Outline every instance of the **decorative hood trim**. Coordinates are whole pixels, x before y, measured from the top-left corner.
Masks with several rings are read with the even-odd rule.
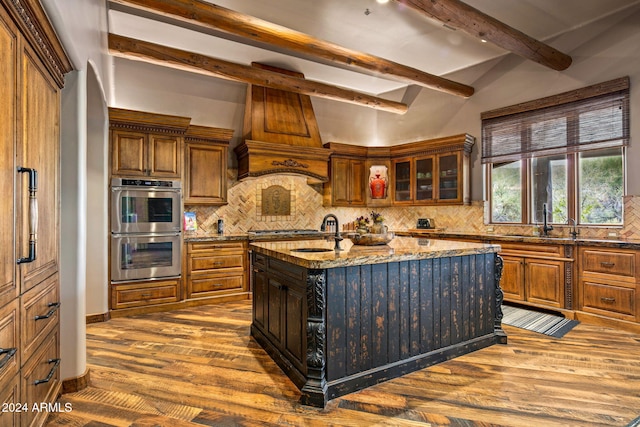
[[[278,173],[295,173],[305,175],[317,182],[326,182],[330,179],[328,167],[331,150],[323,147],[316,119],[309,96],[287,91],[249,84],[245,109],[243,141],[235,150],[238,160],[238,179]],[[255,67],[303,78],[303,74],[291,71],[254,63]]]

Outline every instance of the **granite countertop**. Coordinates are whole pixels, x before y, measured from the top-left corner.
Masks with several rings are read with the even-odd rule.
[[[184,241],[188,243],[195,242],[206,242],[229,241],[245,241],[249,239],[247,233],[223,234],[211,233],[213,234],[200,234],[190,233],[184,232]]]
[[[514,242],[544,244],[557,244],[583,246],[594,246],[615,248],[622,249],[640,249],[640,240],[632,239],[615,239],[593,238],[582,238],[578,236],[576,239],[570,237],[514,235],[469,233],[439,230],[417,229],[410,229],[400,233],[404,233],[416,236],[431,237],[435,239],[440,238],[469,238],[478,239],[484,242]]]
[[[370,246],[354,245],[350,239],[345,239],[339,244],[343,251],[334,252],[334,241],[316,240],[280,241],[264,242],[252,242],[250,246],[256,252],[287,262],[307,268],[320,269],[413,260],[498,252],[501,249],[499,245],[420,238],[402,237],[396,237],[388,245]],[[294,250],[301,248],[320,248],[331,249],[326,252],[298,252]]]

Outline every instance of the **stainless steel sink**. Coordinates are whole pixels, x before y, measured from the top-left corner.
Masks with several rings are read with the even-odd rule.
[[[291,249],[292,252],[330,252],[334,250],[332,249],[324,248],[310,247],[307,247],[303,248]]]

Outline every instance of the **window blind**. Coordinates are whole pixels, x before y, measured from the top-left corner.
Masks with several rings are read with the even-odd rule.
[[[627,85],[626,89],[578,100],[568,92],[564,97],[570,101],[541,108],[528,108],[524,111],[511,114],[487,117],[482,119],[482,163],[498,163],[536,157],[603,148],[626,146],[629,142],[629,90]],[[538,104],[544,105],[545,101]]]

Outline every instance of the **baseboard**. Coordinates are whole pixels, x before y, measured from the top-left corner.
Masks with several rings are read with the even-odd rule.
[[[88,367],[84,374],[76,377],[63,380],[62,383],[61,394],[73,393],[84,389],[89,385],[90,377],[90,372]]]
[[[110,320],[111,316],[109,312],[105,312],[107,313],[88,315],[86,317],[86,324],[98,323],[103,322]]]

